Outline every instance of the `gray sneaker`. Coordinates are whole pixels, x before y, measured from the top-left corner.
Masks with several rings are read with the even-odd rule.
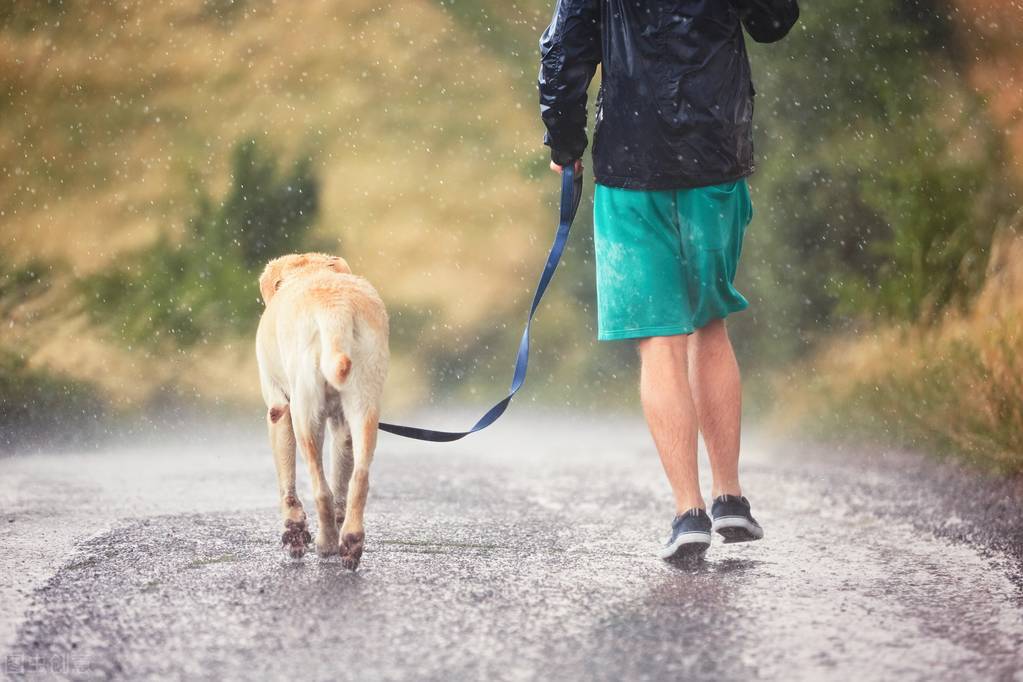
[[[764,532],[761,526],[751,515],[750,504],[745,496],[722,495],[714,499],[711,509],[713,519],[712,530],[723,536],[725,544],[752,541],[763,538]]]
[[[658,553],[661,558],[668,561],[682,559],[702,555],[711,544],[711,534],[712,526],[711,521],[704,510],[699,508],[693,508],[675,517],[672,522],[672,529],[670,534],[665,540]]]

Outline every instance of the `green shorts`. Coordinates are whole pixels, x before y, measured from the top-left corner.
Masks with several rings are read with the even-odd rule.
[[[753,215],[746,179],[711,186],[667,191],[628,190],[597,185],[595,193],[594,228],[598,313],[598,339],[609,340],[688,334],[710,322],[746,308],[749,303],[733,286],[746,227]]]

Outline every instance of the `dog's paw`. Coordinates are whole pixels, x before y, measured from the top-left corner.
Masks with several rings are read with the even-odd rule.
[[[364,540],[364,532],[356,532],[342,534],[340,545],[341,564],[347,569],[354,571],[358,567],[363,550]]]
[[[305,522],[287,521],[285,524],[285,530],[281,538],[283,547],[285,551],[291,558],[296,559],[300,558],[305,554],[306,548],[312,541],[312,537],[308,531]]]

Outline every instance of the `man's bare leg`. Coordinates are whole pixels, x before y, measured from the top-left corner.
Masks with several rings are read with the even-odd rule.
[[[638,344],[641,363],[640,393],[643,410],[675,499],[677,512],[681,513],[693,508],[704,508],[705,504],[699,488],[697,457],[698,420],[687,374],[687,337],[682,335],[641,339]]]
[[[724,494],[742,495],[738,470],[740,441],[741,403],[741,382],[739,370],[723,319],[718,319],[699,329],[691,336],[688,360],[689,376],[700,427],[708,453],[713,477],[712,499]]]

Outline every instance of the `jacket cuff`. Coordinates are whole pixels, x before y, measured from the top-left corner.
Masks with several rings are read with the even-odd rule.
[[[581,157],[578,155],[552,148],[551,151],[551,159],[556,164],[563,167],[571,164]]]

